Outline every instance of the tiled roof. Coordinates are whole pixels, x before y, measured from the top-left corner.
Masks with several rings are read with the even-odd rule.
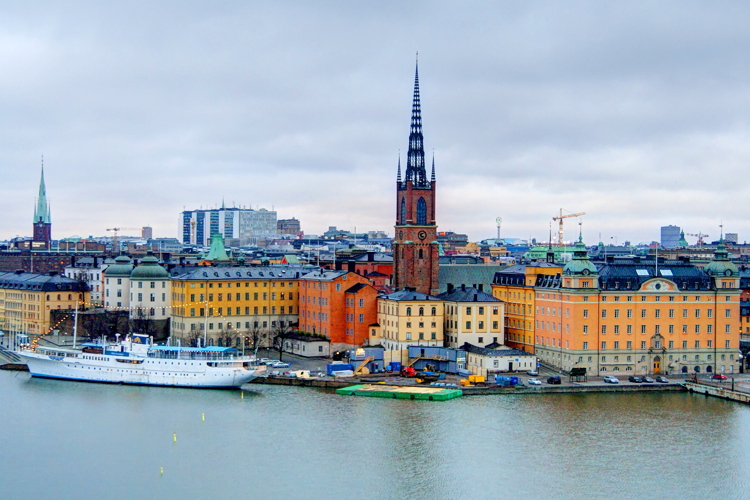
[[[465,343],[461,348],[468,352],[481,355],[488,356],[534,356],[533,354],[517,349],[491,349],[479,347],[468,343]]]
[[[77,280],[56,274],[47,274],[23,272],[0,272],[0,288],[36,291],[86,291],[88,288],[85,283]]]
[[[442,299],[421,293],[414,290],[409,289],[405,289],[382,296],[384,299],[398,301],[438,301]]]
[[[442,293],[437,296],[439,299],[452,302],[501,302],[500,300],[485,292],[477,290],[476,288],[470,287],[460,287],[449,292]]]
[[[439,275],[440,291],[445,292],[448,288],[448,284],[452,284],[455,288],[463,285],[473,287],[477,287],[482,284],[485,289],[490,289],[495,275],[504,266],[471,264],[469,265],[454,265],[439,265]]]

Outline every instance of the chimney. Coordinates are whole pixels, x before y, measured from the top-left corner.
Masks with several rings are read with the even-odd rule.
[[[478,301],[478,295],[475,293],[473,296],[473,301],[476,302]]]
[[[462,283],[461,286],[461,290],[464,291],[466,290],[466,288],[465,284]]]
[[[452,283],[448,283],[447,286],[447,291],[448,293],[452,293],[454,290],[454,285]]]
[[[374,256],[375,252],[371,251],[370,251],[366,254],[368,255],[367,260],[369,262],[373,262],[374,260]]]
[[[483,284],[479,284],[478,286],[478,290],[481,292],[483,292]]]

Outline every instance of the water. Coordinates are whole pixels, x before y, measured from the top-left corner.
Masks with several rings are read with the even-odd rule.
[[[738,404],[684,393],[498,396],[468,397],[441,403],[348,397],[320,390],[273,386],[251,386],[252,392],[228,391],[101,385],[30,378],[26,373],[0,372],[0,492],[4,499],[46,498],[168,499],[177,498],[391,498],[470,499],[531,497],[536,498],[746,498],[750,465],[750,408]]]

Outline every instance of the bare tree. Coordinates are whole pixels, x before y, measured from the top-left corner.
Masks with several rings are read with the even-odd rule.
[[[283,353],[287,345],[287,340],[293,331],[293,329],[290,322],[278,321],[275,326],[273,326],[270,333],[271,337],[271,346],[279,352],[279,361],[283,360]]]
[[[231,347],[235,338],[232,334],[232,330],[221,330],[218,336],[218,345],[221,346]]]
[[[259,322],[256,321],[251,323],[249,328],[246,329],[244,333],[246,346],[250,348],[257,354],[257,350],[263,346],[268,336],[261,326]]]

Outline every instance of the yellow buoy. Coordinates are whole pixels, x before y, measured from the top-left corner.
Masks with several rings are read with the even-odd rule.
[[[164,471],[163,467],[160,467],[160,475],[163,475]]]
[[[202,412],[202,421],[205,421],[205,414],[206,413]]]
[[[173,441],[175,442],[177,441],[176,434],[175,432],[173,435]]]

